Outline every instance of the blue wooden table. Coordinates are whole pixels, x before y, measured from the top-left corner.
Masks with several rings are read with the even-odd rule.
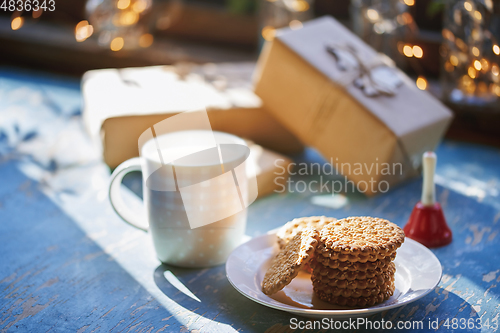
[[[87,137],[82,126],[79,81],[3,69],[0,73],[0,330],[10,332],[109,332],[289,332],[290,315],[255,303],[239,294],[227,281],[224,266],[198,270],[182,269],[163,265],[156,259],[149,235],[124,224],[113,211],[107,197],[109,170],[100,159],[100,154]],[[500,150],[487,147],[446,141],[437,148],[438,160],[437,176],[438,196],[454,234],[452,245],[433,251],[442,263],[444,274],[438,287],[419,301],[373,316],[370,320],[410,320],[439,321],[439,331],[493,331],[494,323],[499,320],[500,280]],[[257,201],[249,209],[247,234],[253,238],[297,216],[325,215],[339,218],[354,215],[368,215],[384,217],[403,227],[420,195],[421,180],[415,179],[373,198],[354,193],[331,201],[328,196],[306,193],[275,194]],[[452,318],[489,320],[490,328],[452,329]],[[138,177],[133,174],[127,182],[126,198],[132,206],[141,204],[134,192],[141,192]],[[179,291],[165,277],[168,270],[195,294],[199,302]],[[312,149],[296,159],[309,162],[321,159]]]

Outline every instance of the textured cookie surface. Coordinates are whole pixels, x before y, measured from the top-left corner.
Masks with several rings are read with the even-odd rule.
[[[395,288],[393,283],[387,290],[376,295],[371,296],[367,297],[352,297],[336,296],[332,294],[327,293],[314,287],[314,291],[320,299],[329,303],[337,305],[353,307],[361,307],[372,306],[376,304],[380,303],[390,298],[393,294]]]
[[[302,267],[311,259],[319,240],[319,233],[316,229],[310,228],[306,228],[295,235],[275,257],[265,275],[262,284],[262,291],[267,295],[271,295],[282,289],[291,282],[292,279],[296,277]]]
[[[311,227],[319,232],[327,224],[337,220],[337,219],[329,217],[321,216],[314,216],[308,217],[296,218],[282,226],[277,233],[277,237],[280,248],[283,249],[288,242],[298,233],[307,228]]]
[[[320,255],[316,255],[315,258],[316,263],[333,269],[337,269],[343,271],[347,271],[347,270],[355,272],[362,271],[374,270],[379,269],[384,269],[389,266],[391,262],[395,259],[396,254],[395,252],[389,256],[387,256],[383,259],[377,260],[372,262],[368,261],[364,263],[360,262],[351,262],[347,261],[343,262],[338,260],[333,260],[329,258]]]
[[[356,289],[342,288],[338,287],[329,285],[315,279],[312,280],[314,290],[320,290],[327,294],[330,294],[334,296],[352,297],[356,298],[361,297],[367,297],[374,296],[387,291],[394,290],[394,278],[386,282],[381,285],[377,285],[371,288],[354,288]]]
[[[314,277],[314,281],[327,285],[334,287],[349,289],[367,289],[374,288],[378,286],[382,286],[394,280],[394,274],[387,272],[368,278],[362,279],[356,279],[352,280],[344,279],[331,279],[326,276],[315,274]]]
[[[370,217],[349,217],[344,219],[333,221],[323,228],[321,232],[321,242],[326,248],[343,254],[366,255],[370,254],[379,255],[388,255],[396,251],[404,241],[405,236],[403,231],[400,227],[393,223],[383,219]]]
[[[376,277],[380,275],[394,275],[395,271],[395,266],[393,262],[382,268],[378,266],[375,270],[355,271],[333,269],[327,266],[317,264],[315,260],[312,260],[310,263],[313,268],[313,275],[319,278],[326,278],[330,280],[359,280],[368,279]]]
[[[321,255],[332,260],[338,260],[342,262],[347,262],[345,261],[354,262],[360,262],[362,263],[371,262],[382,259],[395,254],[395,251],[388,252],[384,251],[380,253],[355,253],[357,254],[351,253],[343,253],[339,251],[335,251],[326,247],[325,243],[320,243],[315,251],[320,255]]]

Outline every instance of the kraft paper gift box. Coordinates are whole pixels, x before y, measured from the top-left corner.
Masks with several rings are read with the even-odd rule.
[[[148,128],[161,121],[182,111],[193,110],[206,106],[211,125],[213,130],[231,133],[254,142],[250,144],[251,154],[257,165],[257,179],[259,186],[259,196],[267,194],[279,187],[270,179],[276,168],[273,162],[277,159],[285,166],[291,163],[290,159],[282,155],[263,148],[259,145],[287,154],[302,152],[303,146],[300,141],[271,116],[262,106],[260,99],[248,88],[242,86],[237,83],[226,89],[219,89],[196,73],[179,74],[179,68],[172,66],[152,66],[140,68],[112,69],[95,70],[87,72],[82,79],[82,89],[84,101],[83,119],[88,133],[102,150],[104,161],[110,168],[114,168],[127,159],[138,156],[138,138]],[[227,64],[237,72],[237,64]]]
[[[112,168],[131,157],[138,156],[137,140],[142,132],[156,123],[180,112],[206,107],[213,130],[227,132],[250,140],[267,148],[286,154],[293,154],[302,151],[303,147],[299,140],[286,129],[263,108],[260,100],[250,89],[237,84],[226,89],[218,89],[196,73],[188,74],[182,79],[174,66],[152,66],[140,68],[112,69],[93,70],[84,74],[82,81],[82,90],[84,101],[83,117],[87,130],[102,146],[104,161]]]
[[[452,118],[451,112],[440,102],[427,92],[419,90],[413,81],[394,66],[390,59],[376,52],[336,20],[328,16],[307,22],[300,30],[283,29],[278,32],[275,39],[265,45],[259,59],[255,75],[255,92],[262,99],[265,108],[305,144],[316,148],[332,164],[365,193],[369,195],[386,191],[386,186],[398,183],[405,179],[419,174],[422,152],[435,149]],[[369,188],[365,189],[368,181],[374,182]]]

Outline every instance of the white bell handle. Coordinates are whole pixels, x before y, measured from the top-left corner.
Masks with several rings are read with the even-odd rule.
[[[424,206],[432,206],[436,203],[435,194],[435,187],[434,178],[437,160],[437,155],[433,152],[425,152],[423,155],[423,185],[421,201]]]

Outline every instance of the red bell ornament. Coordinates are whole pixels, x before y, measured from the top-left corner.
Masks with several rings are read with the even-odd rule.
[[[435,188],[434,177],[437,158],[435,152],[427,152],[423,154],[423,185],[421,201],[416,204],[407,223],[403,229],[407,237],[419,242],[427,247],[439,247],[451,243],[452,239],[452,232],[448,226],[440,204],[435,200]]]

